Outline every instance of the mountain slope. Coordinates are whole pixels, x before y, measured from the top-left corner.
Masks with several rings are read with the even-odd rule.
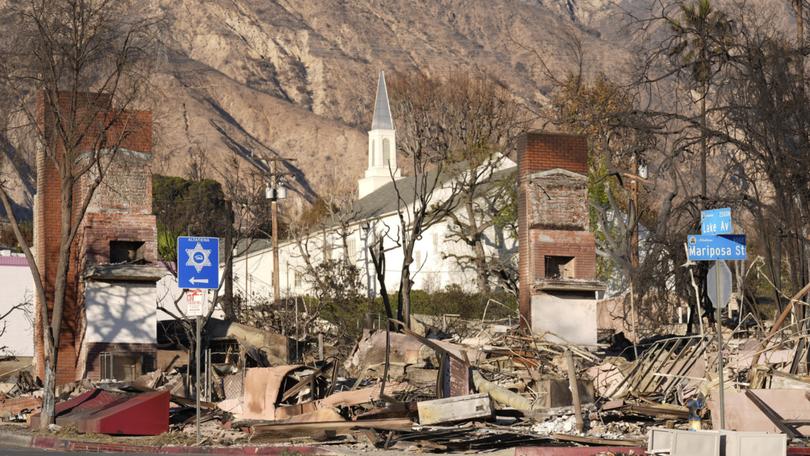
[[[541,105],[550,89],[538,56],[557,74],[571,69],[570,35],[578,37],[594,70],[616,72],[628,56],[621,31],[622,10],[638,9],[646,0],[475,0],[428,0],[412,1],[348,0],[153,0],[152,7],[165,17],[160,69],[155,79],[153,107],[156,133],[154,173],[186,176],[192,163],[200,165],[210,177],[219,178],[231,171],[230,162],[235,155],[243,166],[251,167],[250,156],[258,151],[298,159],[288,165],[295,175],[298,190],[310,199],[335,188],[352,189],[366,166],[366,131],[370,123],[377,72],[420,72],[437,75],[458,71],[492,75],[506,85],[519,101],[533,107]],[[22,195],[20,203],[25,205],[31,195]],[[31,171],[16,167],[21,176]]]

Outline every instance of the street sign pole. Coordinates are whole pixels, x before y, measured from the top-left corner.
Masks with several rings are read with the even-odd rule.
[[[720,428],[721,430],[725,428],[724,393],[723,355],[723,342],[721,318],[721,312],[722,306],[719,301],[715,305],[715,311],[718,351],[717,363],[718,367],[719,391]],[[715,261],[715,290],[716,296],[721,297],[720,261]]]
[[[724,401],[723,346],[722,325],[721,321],[722,317],[722,310],[727,306],[731,296],[732,282],[732,275],[730,269],[723,260],[716,260],[708,272],[706,285],[709,298],[715,308],[715,312],[718,353],[717,358],[719,388],[718,395],[720,428],[723,429],[725,424]]]
[[[733,227],[730,208],[721,208],[701,211],[701,235],[688,235],[687,240],[687,257],[689,261],[715,261],[706,278],[706,291],[715,308],[715,313],[717,340],[717,370],[719,385],[718,397],[719,407],[719,422],[721,430],[725,428],[724,380],[723,363],[722,309],[727,305],[730,298],[731,286],[731,272],[724,260],[743,261],[747,258],[745,235],[733,234]],[[713,288],[709,283],[714,280]]]
[[[196,436],[197,446],[201,446],[201,439],[200,420],[201,416],[200,405],[201,383],[201,344],[202,340],[201,336],[202,316],[196,316],[196,331],[195,356],[196,378],[196,384],[195,388],[196,392]]]
[[[196,435],[197,446],[201,445],[200,417],[201,419],[200,402],[201,387],[202,337],[203,315],[207,315],[207,290],[219,288],[219,239],[210,237],[199,237],[179,236],[177,243],[178,272],[177,277],[178,287],[186,290],[187,302],[186,317],[195,317],[195,357]]]

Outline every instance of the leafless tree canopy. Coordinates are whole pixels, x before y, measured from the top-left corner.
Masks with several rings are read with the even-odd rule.
[[[51,309],[39,305],[41,328],[45,350],[45,394],[43,402],[43,426],[47,427],[53,416],[54,368],[62,323],[69,266],[75,252],[73,246],[79,227],[93,196],[116,157],[118,149],[129,133],[129,120],[124,111],[132,109],[148,83],[153,61],[157,20],[146,11],[125,2],[94,0],[11,1],[0,12],[0,17],[7,29],[16,31],[2,46],[2,67],[0,73],[3,137],[20,132],[34,139],[26,144],[40,149],[48,166],[56,169],[60,182],[48,183],[60,187],[60,248],[56,265]],[[47,302],[40,269],[20,231],[9,195],[10,182],[5,176],[0,183],[0,198],[33,272],[38,302]],[[35,99],[41,96],[41,105],[49,114],[42,125],[36,123]],[[10,160],[10,149],[6,147],[4,159]]]
[[[452,237],[472,247],[474,254],[456,258],[461,266],[475,270],[482,291],[490,292],[491,278],[498,270],[484,248],[485,232],[493,226],[504,198],[509,196],[508,192],[490,192],[492,175],[502,163],[500,152],[508,153],[512,141],[526,126],[526,117],[505,91],[490,78],[456,74],[441,78],[410,74],[393,77],[391,87],[393,116],[397,120],[398,150],[403,158],[405,172],[411,175],[412,185],[394,181],[397,194],[400,226],[393,241],[403,249],[404,256],[398,294],[398,318],[408,323],[410,304],[410,292],[413,285],[413,252],[415,243],[428,228],[449,216],[453,222]]]
[[[686,264],[684,241],[687,234],[699,233],[700,209],[732,207],[737,231],[748,233],[749,265],[738,269],[738,281],[745,286],[745,312],[757,306],[754,297],[768,291],[779,309],[785,300],[808,281],[808,199],[810,181],[806,175],[810,137],[803,19],[805,3],[793,2],[795,28],[786,28],[755,2],[718,2],[706,0],[653,1],[648,15],[635,18],[631,31],[638,46],[626,78],[616,81],[600,75],[585,77],[583,72],[560,78],[550,119],[565,128],[587,133],[592,140],[591,193],[594,204],[592,219],[600,249],[608,268],[614,268],[635,285],[638,297],[647,299],[649,313],[661,302],[700,304],[706,312],[711,310],[704,286],[705,266]],[[634,232],[643,234],[638,248],[631,241]],[[759,282],[747,273],[759,270]]]

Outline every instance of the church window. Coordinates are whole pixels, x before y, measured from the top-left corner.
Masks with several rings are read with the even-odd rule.
[[[375,142],[373,139],[371,142],[371,153],[370,151],[371,156],[370,163],[371,161],[371,166],[376,166],[376,155]]]
[[[388,138],[384,138],[383,141],[383,163],[386,167],[390,167],[391,162],[390,140]]]
[[[357,261],[357,250],[356,241],[353,237],[346,240],[347,248],[347,253],[348,257],[347,259],[350,264],[355,264]]]

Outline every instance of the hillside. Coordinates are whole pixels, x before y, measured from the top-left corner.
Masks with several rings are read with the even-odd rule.
[[[154,173],[185,176],[192,162],[200,163],[208,176],[221,179],[234,155],[245,165],[252,152],[262,150],[293,158],[299,189],[311,198],[329,188],[352,188],[365,167],[366,139],[378,70],[390,73],[416,71],[432,74],[460,71],[491,74],[507,86],[521,102],[537,108],[551,89],[536,56],[541,56],[553,71],[563,73],[571,62],[569,33],[578,37],[593,69],[615,72],[627,56],[621,25],[624,10],[638,9],[645,0],[490,0],[484,1],[438,0],[413,1],[351,0],[263,1],[255,0],[162,0],[152,3],[165,16],[162,61],[153,92],[156,135]],[[18,202],[25,205],[31,195],[24,194]],[[21,176],[30,171],[16,167]]]

